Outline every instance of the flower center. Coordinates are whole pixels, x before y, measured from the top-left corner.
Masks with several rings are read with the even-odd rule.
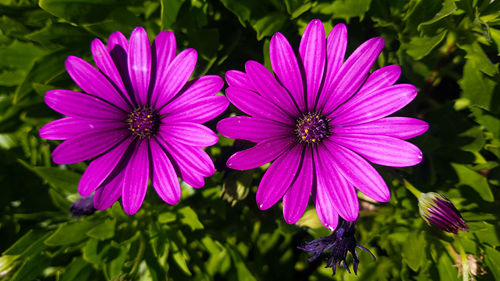
[[[300,142],[313,143],[318,143],[331,134],[330,131],[329,120],[317,113],[307,113],[301,118],[296,122],[296,129],[295,131]]]
[[[159,117],[156,111],[148,107],[138,108],[129,114],[127,121],[129,125],[129,129],[134,136],[141,138],[149,138],[157,133],[159,125]]]

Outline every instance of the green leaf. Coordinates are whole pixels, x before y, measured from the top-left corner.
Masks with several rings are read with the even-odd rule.
[[[123,266],[127,260],[128,256],[128,251],[123,249],[124,248],[119,248],[119,252],[114,259],[110,261],[106,264],[108,271],[109,276],[113,279],[123,273],[123,269],[122,271]]]
[[[46,247],[43,242],[48,235],[48,233],[30,230],[25,234],[6,250],[1,255],[15,255],[20,256],[20,258],[37,255],[39,253]]]
[[[461,164],[451,163],[452,167],[454,168],[457,175],[459,179],[459,185],[464,185],[469,186],[479,193],[482,199],[489,202],[494,202],[494,197],[491,190],[486,178],[474,171]]]
[[[59,192],[64,193],[76,193],[79,180],[80,180],[81,175],[77,173],[68,170],[64,170],[60,168],[52,167],[39,167],[31,166],[25,162],[21,160],[19,160],[21,164],[35,173],[52,187]]]
[[[432,37],[425,36],[423,37],[412,37],[409,43],[403,44],[402,48],[406,49],[406,52],[416,60],[419,60],[428,55],[433,49],[437,47],[445,37],[448,32],[444,31]]]
[[[58,208],[63,211],[68,212],[70,208],[72,203],[64,196],[60,193],[54,189],[49,189],[48,192],[53,204]]]
[[[184,2],[184,0],[161,0],[161,28],[162,30],[166,29],[171,28],[172,24],[176,22],[179,11]]]
[[[500,246],[500,237],[495,225],[489,223],[484,221],[480,222],[468,222],[467,224],[471,232],[465,234],[469,236],[472,241],[476,238],[484,245],[489,245],[493,247]]]
[[[485,251],[485,262],[489,269],[489,270],[493,275],[495,280],[500,280],[500,266],[499,268],[500,262],[500,252],[497,250],[493,248],[486,246],[484,247]]]
[[[107,219],[101,223],[90,230],[87,233],[88,236],[99,240],[105,240],[114,237],[115,231],[116,220],[114,219]]]
[[[339,1],[334,1],[330,4],[328,3],[320,4],[313,8],[312,11],[317,13],[328,14],[332,15],[333,18],[338,18],[346,20],[348,23],[351,18],[358,17],[360,18],[360,21],[363,20],[365,13],[370,9],[371,0],[337,0]]]
[[[50,259],[43,255],[38,255],[40,256],[30,257],[24,260],[24,262],[14,276],[9,280],[14,281],[28,281],[35,280],[50,264]]]
[[[448,255],[447,253],[442,253],[438,260],[438,264],[437,264],[439,275],[439,280],[446,281],[450,280],[451,281],[456,281],[457,279],[457,274],[458,272],[456,268],[454,263]]]
[[[498,73],[498,64],[493,64],[479,44],[478,42],[474,42],[471,44],[457,45],[467,53],[465,57],[467,61],[471,63],[471,67],[480,71],[489,76],[493,76]]]
[[[433,18],[427,21],[423,22],[418,26],[418,30],[421,31],[423,27],[433,24],[439,21],[444,18],[449,16],[457,10],[457,7],[455,3],[459,0],[445,0],[443,1],[442,2],[442,6],[441,10],[437,13],[435,14]]]
[[[187,206],[180,209],[179,209],[178,213],[182,215],[183,216],[180,220],[182,223],[188,225],[191,229],[193,231],[198,229],[202,229],[204,228],[203,224],[199,221],[197,214],[188,206]]]
[[[272,35],[279,31],[287,20],[287,16],[279,12],[273,12],[253,22],[252,21],[252,26],[257,33],[257,40],[262,40],[264,37]]]
[[[500,139],[500,120],[499,118],[484,110],[480,108],[473,107],[472,106],[471,111],[475,117],[477,122],[490,132],[491,132],[496,139]]]
[[[239,21],[240,21],[241,25],[246,26],[246,22],[250,20],[250,17],[252,12],[252,8],[251,8],[254,4],[255,1],[251,0],[221,0],[222,4],[229,10],[238,17]]]
[[[49,237],[45,240],[45,244],[49,246],[60,246],[67,245],[79,242],[87,238],[86,232],[96,226],[99,221],[93,221],[81,220],[79,221],[70,223],[66,223],[62,225]]]
[[[90,266],[81,258],[74,258],[70,265],[69,266],[65,268],[64,272],[62,274],[60,281],[83,281],[88,280],[89,276],[92,272]]]
[[[86,23],[99,21],[105,19],[112,9],[114,7],[123,4],[118,0],[40,0],[39,5],[41,8],[57,17],[63,18],[71,22]]]
[[[287,10],[287,12],[291,15],[291,19],[294,19],[298,17],[302,14],[306,12],[311,8],[313,4],[309,1],[297,0],[284,0]]]
[[[14,68],[18,68],[27,71],[32,65],[37,57],[41,56],[47,53],[47,51],[31,43],[19,42],[18,40],[14,40],[10,45],[0,48],[0,66],[5,67]]]
[[[49,83],[51,80],[65,72],[64,66],[64,62],[69,54],[68,50],[61,50],[47,55],[40,58],[35,62],[33,66],[28,73],[23,81],[16,89],[14,98],[13,103],[15,104],[20,102],[24,98],[31,92],[33,88],[32,84],[36,82],[38,83],[45,84]]]
[[[158,222],[163,224],[164,223],[168,223],[172,222],[176,220],[176,214],[171,212],[164,212],[166,213],[161,213],[158,217]]]
[[[106,244],[99,243],[99,241],[95,239],[89,239],[85,246],[82,250],[83,250],[83,258],[87,261],[95,265],[99,266],[103,265],[102,264],[105,260],[105,256],[110,249],[111,249],[111,245],[108,243],[104,243]]]
[[[426,248],[427,242],[425,238],[425,232],[413,232],[408,235],[408,237],[404,245],[402,255],[403,259],[408,266],[414,271],[418,271],[421,266],[426,262]]]
[[[174,240],[170,240],[171,255],[169,255],[173,260],[179,267],[184,273],[190,276],[192,275],[191,271],[190,271],[186,260],[187,258]]]
[[[237,279],[241,281],[256,281],[256,278],[255,278],[247,267],[240,255],[240,254],[229,245],[225,245],[231,256],[236,268],[238,278]]]
[[[499,55],[500,57],[500,30],[498,29],[490,28],[489,31],[490,31],[490,35],[492,39],[495,43],[497,48],[497,55]]]

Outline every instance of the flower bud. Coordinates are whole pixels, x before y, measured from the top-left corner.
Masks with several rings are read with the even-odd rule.
[[[419,198],[419,210],[421,215],[428,224],[439,228],[447,232],[457,234],[458,230],[467,231],[469,230],[464,220],[457,209],[449,199],[443,195],[432,192],[427,193],[422,193]]]
[[[70,212],[71,216],[75,217],[79,217],[91,215],[96,211],[93,200],[94,199],[94,195],[90,195],[81,198],[73,203],[70,208]]]

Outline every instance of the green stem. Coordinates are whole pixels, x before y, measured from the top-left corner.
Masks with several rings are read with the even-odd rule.
[[[457,247],[461,257],[462,263],[462,280],[465,281],[469,281],[469,270],[470,272],[469,265],[467,260],[467,256],[463,248],[461,241],[460,242],[457,238]]]
[[[131,270],[130,273],[131,276],[135,275],[135,274],[137,271],[140,263],[141,263],[145,250],[145,244],[144,239],[142,235],[140,235],[139,246],[138,252],[134,260],[134,262]]]
[[[405,179],[403,179],[403,183],[406,188],[418,199],[420,198],[421,192],[409,182]]]

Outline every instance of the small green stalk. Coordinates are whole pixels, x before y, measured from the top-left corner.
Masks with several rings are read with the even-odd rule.
[[[403,183],[406,188],[418,199],[420,198],[421,192],[409,182],[405,179],[403,179]]]

